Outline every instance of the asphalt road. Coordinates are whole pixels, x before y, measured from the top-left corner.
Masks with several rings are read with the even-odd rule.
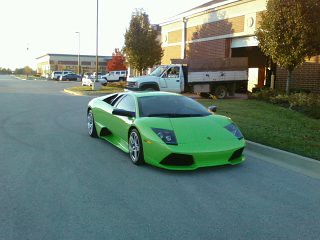
[[[185,172],[168,171],[148,166],[137,167],[132,164],[126,154],[102,140],[89,138],[86,131],[86,106],[91,97],[71,96],[62,92],[63,88],[80,83],[62,83],[50,81],[25,81],[17,80],[10,76],[0,76],[0,239],[10,240],[15,239],[69,239],[199,239],[320,239],[320,180],[315,179],[248,155],[245,163],[240,165],[209,168]]]

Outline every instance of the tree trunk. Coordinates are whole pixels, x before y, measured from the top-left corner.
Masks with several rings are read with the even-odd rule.
[[[290,93],[290,84],[292,80],[292,70],[288,70],[288,75],[286,85],[286,94],[289,95]]]

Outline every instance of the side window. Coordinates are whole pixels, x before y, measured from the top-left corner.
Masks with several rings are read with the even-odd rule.
[[[123,95],[119,95],[111,101],[111,105],[114,106],[115,106],[120,99],[123,98]]]
[[[168,79],[169,78],[178,78],[179,76],[179,72],[180,68],[178,67],[171,67],[167,72]]]
[[[114,94],[104,99],[103,101],[109,104],[111,104],[111,103],[118,95],[119,94]]]
[[[133,97],[129,95],[126,96],[120,100],[116,106],[116,108],[121,109],[132,112],[135,112],[135,102]]]

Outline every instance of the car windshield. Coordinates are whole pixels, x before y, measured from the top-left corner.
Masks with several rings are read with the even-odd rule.
[[[160,95],[156,96],[149,96],[139,97],[138,100],[139,105],[140,117],[165,117],[169,118],[188,117],[197,117],[206,116],[210,115],[206,108],[199,103],[187,97],[176,95]]]
[[[154,71],[149,74],[151,76],[153,76],[160,77],[162,74],[167,68],[167,66],[159,66],[159,67],[154,70]]]

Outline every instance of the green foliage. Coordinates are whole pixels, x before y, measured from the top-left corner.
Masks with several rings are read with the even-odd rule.
[[[5,68],[0,67],[0,74],[11,74],[12,72],[13,71],[8,68],[7,69]]]
[[[23,67],[25,68],[16,68],[14,72],[14,74],[18,74],[23,75],[23,74],[25,75],[29,75],[36,74],[36,73],[33,69],[28,66]]]
[[[152,28],[149,21],[148,15],[144,12],[136,10],[133,14],[130,23],[129,29],[126,30],[125,37],[125,45],[123,50],[126,55],[126,59],[130,66],[138,70],[141,75],[142,71],[152,67],[157,64],[160,64],[163,53],[162,47],[160,42],[158,41],[159,31]]]
[[[260,26],[255,33],[259,41],[259,46],[266,55],[271,57],[273,61],[283,68],[288,70],[289,77],[287,83],[287,95],[289,92],[289,83],[290,85],[292,71],[299,65],[303,63],[307,57],[311,57],[320,53],[320,19],[318,15],[320,11],[320,4],[318,0],[269,0],[267,3],[267,10],[262,15]]]
[[[261,100],[286,107],[303,113],[311,117],[316,119],[320,119],[320,94],[310,93],[305,93],[301,92],[299,93],[295,93],[288,95],[282,93],[275,90],[268,89],[264,89],[259,91],[255,93],[250,94],[250,98],[253,99]]]

